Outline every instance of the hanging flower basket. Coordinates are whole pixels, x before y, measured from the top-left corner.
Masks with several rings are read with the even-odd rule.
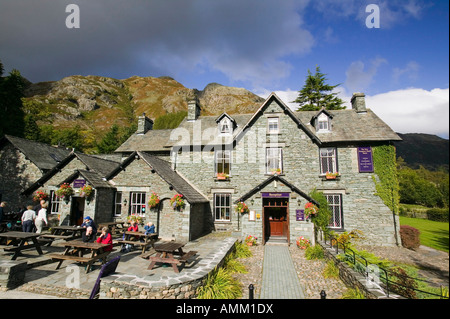
[[[172,205],[173,209],[176,209],[181,210],[183,207],[184,209],[185,203],[182,194],[176,194],[171,198],[170,203]]]
[[[47,201],[49,198],[49,194],[41,190],[37,190],[33,197],[33,201],[40,202],[42,200],[43,200]]]
[[[56,196],[59,198],[68,198],[74,194],[74,191],[72,187],[67,183],[63,183],[58,190],[55,191]]]
[[[83,185],[85,186],[81,187],[80,192],[81,190],[81,196],[84,197],[89,198],[93,193],[93,187],[89,185]]]
[[[313,215],[316,215],[318,212],[318,207],[314,204],[310,202],[309,202],[307,203],[306,203],[304,212],[307,218],[308,218]]]
[[[236,207],[236,212],[244,214],[245,213],[249,213],[249,209],[247,205],[243,202],[242,201],[238,203]]]
[[[154,208],[158,206],[160,202],[160,199],[158,195],[154,192],[151,193],[150,199],[148,203],[150,209]]]

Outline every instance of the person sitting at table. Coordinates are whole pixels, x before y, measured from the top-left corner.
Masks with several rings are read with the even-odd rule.
[[[147,235],[155,233],[155,226],[152,222],[148,222],[147,225],[144,226],[144,230],[145,230],[144,234]]]
[[[130,223],[130,227],[126,230],[128,231],[132,231],[137,232],[138,230],[138,223],[136,221],[132,220]]]
[[[26,207],[28,208],[27,209],[23,214],[21,218],[22,224],[22,231],[25,232],[33,232],[34,222],[36,218],[36,213],[33,209],[33,207],[34,206],[30,205]]]
[[[95,239],[95,235],[97,232],[97,228],[95,224],[95,223],[90,216],[86,216],[82,225],[80,226],[86,228],[86,230],[87,231],[83,232],[82,237],[83,242],[93,242]]]
[[[110,231],[108,227],[103,227],[101,230],[101,234],[97,239],[97,243],[106,244],[110,245],[106,247],[104,249],[105,253],[107,251],[111,251],[113,248],[112,235],[111,237]]]
[[[132,220],[131,222],[130,220],[130,226],[127,230],[127,231],[136,232],[138,231],[138,224],[136,221]],[[133,245],[127,244],[123,244],[121,248],[121,252],[129,252],[133,249]],[[124,241],[126,237],[124,233],[123,235],[123,239]]]

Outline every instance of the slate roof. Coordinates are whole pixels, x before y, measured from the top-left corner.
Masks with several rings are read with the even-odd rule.
[[[43,143],[29,140],[9,135],[5,135],[0,141],[0,146],[9,141],[13,146],[19,150],[32,162],[40,169],[44,171],[50,170],[56,165],[67,157],[72,151],[64,148],[59,148]]]
[[[255,113],[249,114],[233,114],[232,117],[237,125],[231,136],[219,135],[217,121],[223,116],[199,116],[196,121],[188,121],[186,117],[175,130],[150,130],[145,134],[134,134],[122,145],[115,152],[150,151],[169,151],[172,146],[179,145],[225,145],[238,141],[245,133],[246,129],[250,129],[253,123],[263,111],[264,107],[275,100],[284,109],[284,113],[290,116],[299,129],[303,130],[316,144],[320,145],[330,143],[368,142],[401,141],[400,137],[370,109],[365,112],[359,113],[352,109],[325,111],[332,119],[332,131],[325,133],[317,133],[311,122],[314,117],[318,115],[318,111],[310,111],[294,112],[273,92]]]
[[[104,180],[102,176],[96,172],[92,171],[84,170],[74,170],[76,171],[60,184],[67,182],[69,183],[71,182],[77,178],[82,177],[88,181],[91,186],[97,189],[100,188],[114,188],[113,186],[109,184],[106,180]]]
[[[206,203],[210,201],[205,197],[198,191],[185,179],[176,172],[172,168],[170,163],[159,158],[155,156],[142,152],[138,152],[138,155],[152,167],[156,172],[160,176],[179,193],[183,195],[189,203]]]

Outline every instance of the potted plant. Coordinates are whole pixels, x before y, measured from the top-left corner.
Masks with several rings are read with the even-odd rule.
[[[257,237],[250,235],[248,235],[245,240],[245,241],[248,246],[252,246],[257,244]]]
[[[153,208],[157,207],[160,202],[160,199],[158,195],[154,192],[151,193],[153,194],[151,194],[149,202],[148,201],[149,208]]]
[[[327,171],[325,175],[326,179],[336,179],[339,175],[339,173],[337,172],[333,172],[335,173],[329,172]]]
[[[309,247],[310,245],[310,241],[302,236],[301,236],[297,239],[296,244],[299,249],[305,249]]]
[[[178,210],[182,209],[185,205],[184,199],[182,194],[176,194],[171,198],[170,203],[172,205],[173,209],[178,209]]]
[[[314,204],[310,202],[306,203],[304,212],[306,217],[309,218],[309,217],[318,213],[318,207]]]
[[[43,200],[47,201],[49,198],[49,194],[41,190],[37,190],[39,191],[36,191],[33,197],[33,201],[40,202],[42,200]]]
[[[245,213],[249,213],[249,209],[247,205],[243,202],[242,201],[238,203],[236,207],[236,212],[239,212],[243,214]]]

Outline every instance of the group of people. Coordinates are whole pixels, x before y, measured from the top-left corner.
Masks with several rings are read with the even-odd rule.
[[[33,232],[34,229],[36,229],[36,233],[41,233],[44,226],[48,225],[47,214],[47,210],[48,204],[45,200],[41,200],[38,206],[33,207],[32,205],[28,205],[25,210],[22,214],[21,218],[22,226],[22,232]]]

